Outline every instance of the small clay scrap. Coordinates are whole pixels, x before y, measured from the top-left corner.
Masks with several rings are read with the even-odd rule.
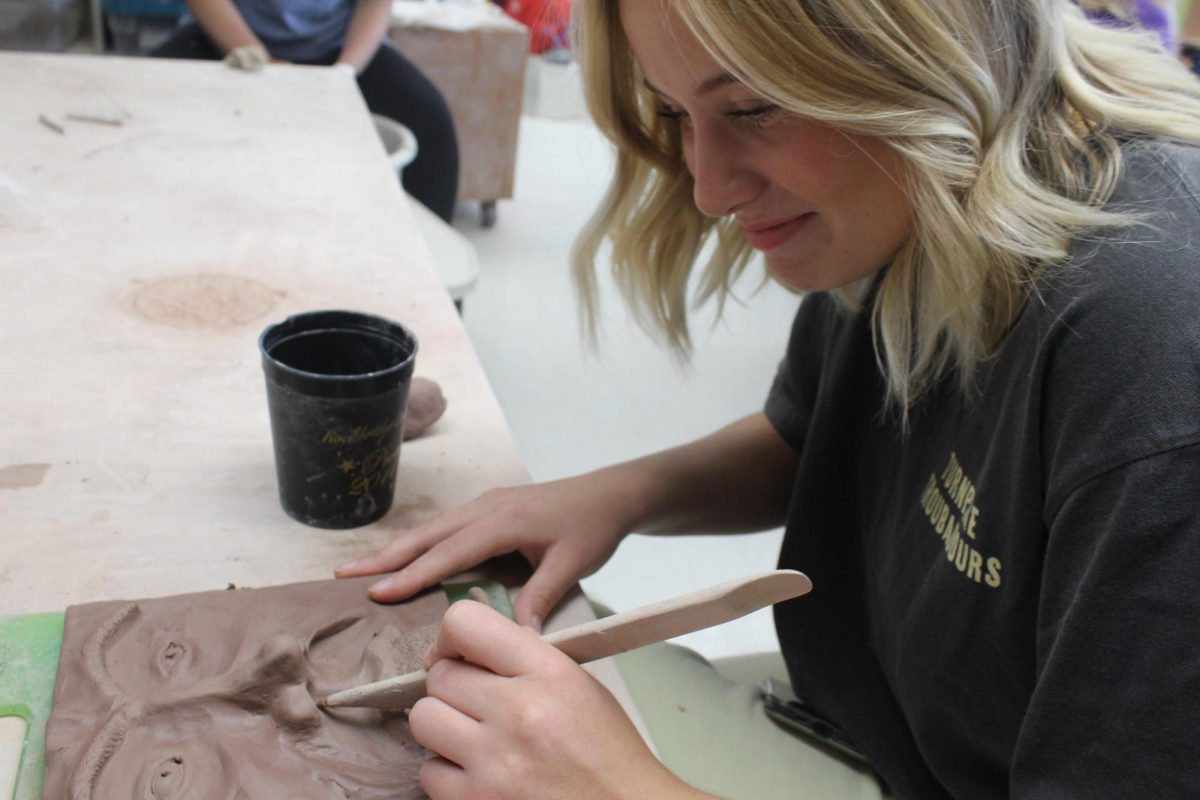
[[[414,377],[410,386],[405,415],[404,439],[408,440],[420,436],[445,413],[447,402],[439,385],[433,381],[422,377]]]
[[[448,603],[443,592],[431,592],[395,606],[377,605],[366,596],[370,578],[253,589],[224,590],[148,600],[97,603],[69,608],[52,710],[46,732],[46,772],[43,797],[71,800],[286,797],[299,800],[414,800],[425,797],[416,780],[426,753],[412,739],[403,717],[368,709],[319,709],[313,698],[419,668]]]
[[[224,63],[234,68],[253,72],[261,70],[270,60],[269,54],[261,45],[244,45],[233,49],[223,59]]]
[[[39,123],[45,127],[61,135],[65,135],[65,131],[64,127],[44,114],[40,114],[38,118]]]
[[[88,113],[70,112],[66,114],[66,118],[73,121],[116,127],[124,126],[124,120],[117,117]]]

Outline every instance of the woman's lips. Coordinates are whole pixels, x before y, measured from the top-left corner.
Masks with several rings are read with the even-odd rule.
[[[752,248],[762,251],[767,251],[777,248],[789,240],[803,227],[810,221],[814,214],[810,212],[788,220],[764,226],[742,226],[745,238]]]

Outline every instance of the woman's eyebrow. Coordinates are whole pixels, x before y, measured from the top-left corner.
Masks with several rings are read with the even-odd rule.
[[[734,83],[738,83],[738,79],[729,72],[720,72],[706,79],[698,84],[695,90],[696,96],[701,96],[712,92],[719,88]],[[666,94],[655,86],[648,80],[643,80],[644,85],[652,92],[666,98]]]

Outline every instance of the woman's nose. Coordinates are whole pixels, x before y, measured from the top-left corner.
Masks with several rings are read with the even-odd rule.
[[[732,137],[710,127],[698,126],[684,139],[685,160],[693,179],[693,195],[696,208],[707,216],[718,218],[730,215],[739,207],[753,199],[761,191],[763,182],[747,160],[749,153]]]

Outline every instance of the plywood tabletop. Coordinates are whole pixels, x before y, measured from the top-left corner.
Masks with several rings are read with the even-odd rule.
[[[526,482],[529,476],[451,299],[435,277],[429,253],[351,77],[335,69],[274,65],[250,74],[211,62],[0,53],[0,319],[0,615],[60,610],[77,602],[158,596],[236,586],[263,586],[330,577],[332,567],[380,547],[413,523],[495,486]],[[440,383],[449,409],[428,434],[402,445],[395,507],[383,520],[362,528],[338,532],[307,527],[286,517],[278,501],[257,337],[266,325],[296,312],[321,308],[353,308],[397,319],[415,332],[420,344],[416,373]],[[616,665],[607,660],[589,665],[649,738]],[[593,618],[590,606],[576,589],[547,622],[548,631]]]
[[[0,614],[59,610],[71,603],[330,577],[332,566],[369,551],[434,511],[469,499],[490,486],[523,482],[529,477],[454,307],[432,272],[430,257],[351,77],[333,69],[274,65],[258,73],[237,72],[218,63],[10,53],[0,58],[0,275]],[[287,518],[278,503],[257,337],[264,326],[300,310],[348,307],[388,316],[410,326],[420,341],[416,373],[440,382],[450,403],[446,415],[426,437],[403,444],[396,507],[382,522],[348,532],[311,529]]]

